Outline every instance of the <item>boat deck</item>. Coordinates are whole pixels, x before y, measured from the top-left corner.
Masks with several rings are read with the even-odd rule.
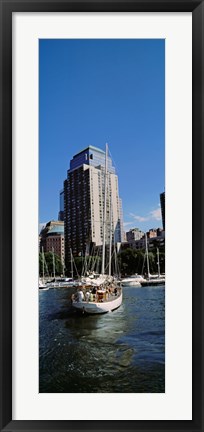
[[[117,287],[117,293],[112,292],[106,293],[108,292],[100,292],[100,290],[96,293],[98,294],[91,294],[95,297],[92,299],[87,299],[87,301],[84,297],[84,301],[83,299],[82,303],[94,303],[92,304],[99,303],[107,303],[111,301],[115,300],[121,296],[122,289],[119,287]],[[77,303],[76,293],[72,295],[72,300],[76,301]]]

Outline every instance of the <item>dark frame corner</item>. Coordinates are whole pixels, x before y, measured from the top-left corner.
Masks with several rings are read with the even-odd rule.
[[[203,69],[204,59],[204,0],[148,0],[110,1],[86,0],[76,1],[62,0],[58,1],[54,0],[0,0],[1,58],[0,62],[1,90],[0,104],[1,120],[0,129],[1,133],[0,160],[1,165],[0,200],[1,209],[0,216],[0,248],[1,260],[0,275],[1,279],[0,292],[1,319],[0,324],[1,347],[0,354],[1,391],[0,396],[0,431],[62,431],[78,431],[91,430],[100,432],[114,430],[124,431],[133,430],[138,432],[142,430],[167,431],[204,431],[203,391],[204,387],[203,370],[202,362],[204,345],[203,340],[203,317],[204,312],[202,291],[203,275],[202,265],[204,238],[203,221],[203,192],[202,188],[204,164],[203,140],[204,108],[204,73]],[[193,421],[75,421],[12,421],[12,275],[10,271],[10,264],[12,260],[12,12],[65,12],[67,11],[83,12],[88,11],[107,12],[111,11],[120,12],[192,12],[193,24],[193,155],[192,163],[193,169],[193,324]]]

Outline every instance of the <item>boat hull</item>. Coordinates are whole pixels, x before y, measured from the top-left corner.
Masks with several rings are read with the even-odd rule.
[[[156,286],[165,285],[165,279],[151,279],[153,280],[148,280],[144,282],[141,282],[142,287],[149,286]]]
[[[94,314],[101,314],[110,312],[120,307],[120,306],[122,302],[122,291],[121,294],[115,298],[111,299],[110,301],[98,302],[74,301],[72,303],[73,307],[77,310],[83,312],[81,313]]]
[[[141,283],[137,281],[129,281],[125,282],[123,280],[121,284],[124,288],[125,285],[127,287],[128,286],[141,287]]]

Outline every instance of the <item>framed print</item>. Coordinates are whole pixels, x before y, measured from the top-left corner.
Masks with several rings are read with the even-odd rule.
[[[203,142],[202,126],[203,116],[203,1],[120,2],[18,1],[1,0],[1,113],[2,138],[1,145],[1,317],[1,430],[102,430],[203,430],[203,371],[202,362],[203,336],[202,264],[203,248],[202,198]]]

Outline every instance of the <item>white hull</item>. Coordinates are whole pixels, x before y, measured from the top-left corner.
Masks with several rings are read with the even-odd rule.
[[[122,302],[122,290],[120,294],[120,295],[115,298],[102,302],[95,302],[77,301],[73,300],[72,304],[74,308],[83,312],[90,314],[100,314],[110,312],[120,307],[120,306]]]
[[[78,284],[74,282],[61,282],[63,283],[58,282],[55,282],[51,283],[50,284],[48,283],[49,288],[65,288],[78,286]]]
[[[152,286],[165,285],[165,279],[163,278],[156,278],[147,280],[146,281],[141,283],[142,286]]]
[[[141,287],[141,283],[145,281],[145,279],[140,275],[136,274],[129,277],[125,277],[127,278],[122,279],[122,286],[130,286]]]
[[[48,290],[49,288],[47,285],[40,280],[39,281],[39,289],[44,290]]]
[[[130,281],[125,281],[127,282],[122,281],[122,286],[128,286],[141,287],[141,283],[137,281],[132,280]]]

